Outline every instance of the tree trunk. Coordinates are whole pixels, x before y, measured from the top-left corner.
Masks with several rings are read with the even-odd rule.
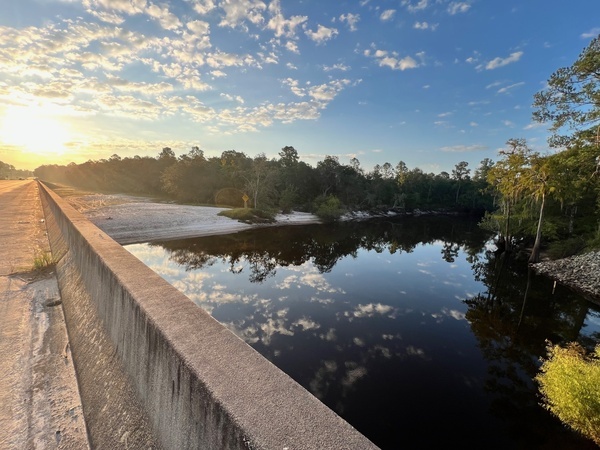
[[[506,200],[506,216],[505,231],[504,235],[505,241],[505,251],[509,251],[511,248],[510,227],[511,209],[511,205],[510,200]]]
[[[543,220],[544,209],[545,203],[545,194],[542,194],[542,199],[537,229],[535,242],[529,259],[529,263],[535,263],[539,262],[540,257],[541,235],[541,231]]]
[[[570,236],[571,235],[572,235],[574,227],[574,218],[577,212],[577,206],[575,205],[571,205],[570,209],[568,231]]]

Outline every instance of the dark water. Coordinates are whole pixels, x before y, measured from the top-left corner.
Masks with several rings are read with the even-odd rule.
[[[526,265],[495,256],[487,234],[478,229],[475,221],[445,217],[427,217],[349,224],[268,228],[231,235],[125,246],[127,249],[282,369],[383,449],[426,449],[452,447],[467,449],[588,449],[597,447],[568,430],[540,406],[534,379],[548,339],[555,344],[577,340],[590,347],[600,341],[600,308],[559,285],[553,292],[553,282],[528,272]]]

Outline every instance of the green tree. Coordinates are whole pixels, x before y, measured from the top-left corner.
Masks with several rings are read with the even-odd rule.
[[[498,152],[502,157],[488,172],[488,181],[500,197],[503,216],[503,228],[498,229],[505,243],[506,249],[510,251],[512,238],[511,221],[515,206],[522,196],[525,187],[521,181],[525,170],[528,168],[531,151],[527,145],[526,140],[521,138],[507,140],[508,149]]]
[[[540,203],[539,213],[535,241],[529,260],[530,264],[539,262],[540,254],[543,221],[546,202],[546,198],[549,193],[553,192],[554,188],[550,186],[550,167],[546,158],[542,158],[535,154],[531,156],[531,166],[523,178],[525,183],[525,188],[534,199]]]
[[[274,164],[268,160],[265,154],[261,153],[252,160],[250,168],[240,175],[246,180],[246,189],[250,194],[254,204],[254,209],[258,208],[260,198],[266,199],[273,196],[273,192],[275,183],[274,168]],[[265,202],[268,206],[274,202],[268,200]]]
[[[549,79],[547,88],[535,94],[533,106],[536,110],[532,113],[534,120],[543,123],[549,122],[553,133],[549,140],[550,145],[554,147],[560,147],[569,145],[585,131],[593,128],[595,132],[587,135],[595,136],[597,145],[600,145],[600,35],[592,40],[572,66],[558,69]]]
[[[452,178],[457,181],[457,186],[455,203],[458,204],[460,190],[462,182],[469,179],[470,168],[468,170],[468,162],[462,161],[455,165],[455,167],[452,171]]]
[[[282,167],[287,168],[292,168],[296,166],[299,162],[299,158],[297,150],[292,146],[285,146],[279,153],[280,159],[279,161]]]
[[[324,160],[317,163],[317,172],[318,172],[321,184],[321,190],[323,197],[331,194],[335,195],[337,192],[337,188],[339,183],[340,177],[341,166],[339,162],[339,158],[337,156],[327,155]]]

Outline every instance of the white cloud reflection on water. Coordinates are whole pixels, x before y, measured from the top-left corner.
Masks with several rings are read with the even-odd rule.
[[[144,250],[144,258],[153,258],[149,265],[238,336],[291,375],[318,398],[329,403],[339,413],[352,408],[352,401],[384,371],[401,371],[403,379],[412,380],[410,368],[416,366],[424,371],[437,369],[449,353],[456,357],[454,347],[448,348],[448,333],[459,333],[451,339],[461,339],[461,335],[469,332],[464,313],[466,309],[462,301],[478,289],[469,278],[470,266],[462,253],[451,263],[443,261],[438,248],[418,247],[413,253],[398,255],[390,260],[366,251],[360,252],[357,258],[341,258],[332,270],[322,271],[310,260],[299,265],[277,266],[272,274],[259,282],[251,282],[252,270],[261,270],[242,259],[233,266],[226,258],[190,272],[164,256],[167,251],[160,248]]]
[[[445,307],[428,313],[427,308],[434,305],[426,302],[410,300],[414,295],[423,296],[422,292],[412,293],[411,283],[414,272],[427,274],[431,283],[428,289],[434,289],[436,285],[455,291],[454,295],[458,300],[473,295],[460,292],[465,288],[455,278],[467,278],[464,274],[455,272],[459,267],[458,261],[451,264],[453,271],[449,273],[444,271],[450,264],[439,264],[440,261],[419,257],[411,264],[405,261],[406,277],[395,280],[395,286],[410,287],[410,289],[396,289],[397,297],[388,300],[398,302],[398,306],[378,301],[367,301],[373,294],[369,292],[366,296],[350,288],[336,286],[336,280],[352,280],[360,286],[364,270],[360,267],[342,270],[337,278],[330,273],[321,273],[310,260],[298,266],[278,267],[276,275],[260,284],[241,282],[247,277],[234,275],[226,260],[201,269],[188,271],[170,260],[162,248],[139,244],[128,248],[154,270],[212,315],[227,317],[227,311],[237,311],[231,318],[221,321],[233,332],[250,344],[260,343],[272,348],[271,353],[275,357],[290,351],[282,341],[273,342],[276,337],[292,337],[305,340],[316,338],[334,350],[341,358],[349,352],[353,355],[352,360],[344,362],[326,359],[323,366],[317,370],[310,384],[311,391],[321,398],[332,379],[341,382],[346,391],[368,374],[369,361],[414,358],[431,361],[425,346],[410,344],[397,332],[379,334],[377,338],[370,334],[368,321],[384,319],[394,321],[401,316],[417,315],[423,319],[430,317],[435,321],[422,321],[423,325],[441,324],[446,317],[456,320],[465,320],[464,313],[457,309]],[[299,304],[316,305],[299,314]],[[325,314],[329,319],[322,323],[314,314]],[[353,322],[352,335],[348,337],[346,325]],[[246,269],[246,264],[242,261],[234,269]],[[271,297],[274,290],[280,291],[282,295]],[[391,269],[390,273],[399,274],[398,267]],[[362,266],[371,264],[367,257]],[[397,326],[390,323],[390,332]],[[339,325],[331,326],[331,319]]]

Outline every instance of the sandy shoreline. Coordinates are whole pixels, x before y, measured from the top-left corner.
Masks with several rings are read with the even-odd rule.
[[[184,205],[154,202],[145,198],[120,195],[93,194],[85,196],[67,197],[66,200],[109,236],[122,245],[152,241],[177,239],[234,233],[258,227],[320,223],[319,219],[311,213],[294,212],[288,215],[276,215],[276,223],[267,225],[258,224],[253,225],[243,223],[217,214],[227,208]]]

